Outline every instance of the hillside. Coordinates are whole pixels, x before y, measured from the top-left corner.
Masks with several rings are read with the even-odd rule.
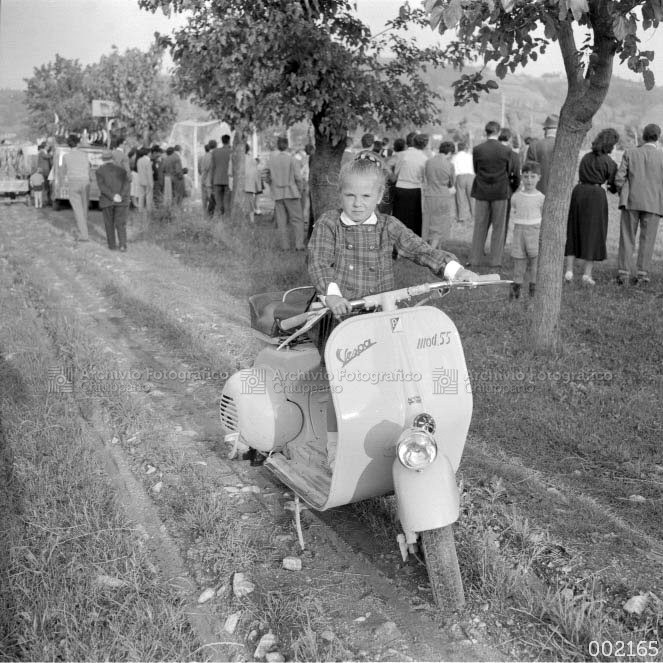
[[[492,118],[500,122],[503,96],[507,124],[525,136],[542,136],[541,126],[546,116],[552,113],[558,113],[565,97],[567,85],[564,77],[560,75],[545,75],[539,78],[523,75],[508,75],[500,84],[500,89],[484,97],[479,104],[472,103],[462,107],[454,107],[452,83],[460,73],[449,68],[430,72],[431,83],[444,100],[440,127],[429,127],[433,131],[444,131],[465,121],[468,128],[477,139],[481,137],[484,124]],[[625,134],[625,127],[641,127],[650,122],[663,123],[663,90],[660,86],[647,93],[642,83],[614,77],[603,107],[594,118],[593,127],[588,136],[588,142],[600,129],[612,126],[621,134]]]
[[[3,89],[0,92],[0,139],[26,139],[30,137],[28,128],[25,122],[27,112],[24,103],[24,92],[19,90]]]
[[[500,83],[500,89],[482,98],[479,104],[472,103],[462,107],[454,107],[452,83],[460,74],[452,69],[441,69],[427,73],[432,84],[442,98],[440,120],[437,125],[423,128],[432,134],[445,134],[464,122],[466,127],[477,140],[483,135],[483,127],[488,120],[501,118],[503,97],[507,124],[524,136],[538,136],[542,135],[541,124],[549,113],[558,113],[566,93],[566,80],[560,75],[545,75],[539,78],[523,75],[510,75]],[[647,93],[642,83],[614,78],[606,101],[596,116],[588,140],[599,130],[608,126],[616,128],[621,134],[625,134],[625,127],[642,127],[649,122],[663,123],[663,90],[660,86]],[[17,90],[0,90],[0,137],[34,138],[30,133],[25,121],[27,114],[24,104],[24,92]],[[208,113],[182,100],[178,109],[178,119],[205,119]],[[411,128],[405,126],[404,133]]]

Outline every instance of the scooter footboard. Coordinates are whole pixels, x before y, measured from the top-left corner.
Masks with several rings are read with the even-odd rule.
[[[393,476],[399,519],[407,538],[413,533],[444,527],[458,520],[460,509],[460,500],[454,471],[449,459],[440,453],[433,463],[423,470],[418,472],[405,468],[397,458],[393,464]]]

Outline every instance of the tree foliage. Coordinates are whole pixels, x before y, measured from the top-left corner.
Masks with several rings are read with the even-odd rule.
[[[413,24],[427,25],[427,17],[423,9],[403,8],[382,33],[375,35],[354,14],[354,4],[348,0],[152,0],[139,0],[139,5],[147,9],[188,13],[188,25],[160,41],[170,48],[176,67],[177,88],[180,93],[192,95],[197,102],[231,124],[236,130],[236,142],[241,142],[248,127],[261,128],[277,124],[289,125],[302,120],[310,120],[314,129],[316,150],[311,162],[311,193],[314,215],[337,204],[336,181],[347,134],[359,125],[370,131],[380,126],[397,129],[429,123],[437,116],[437,94],[429,89],[422,77],[422,66],[441,64],[441,49],[420,47],[403,32]],[[241,148],[239,144],[233,162],[235,174],[242,175]],[[235,204],[233,214],[240,213]]]
[[[172,124],[175,118],[175,99],[167,81],[160,74],[163,50],[153,45],[146,53],[132,48],[122,54],[114,47],[110,54],[102,56],[99,62],[83,67],[78,60],[70,60],[57,55],[54,62],[35,68],[33,77],[27,80],[26,100],[32,128],[41,133],[52,131],[57,123],[62,128],[75,132],[97,128],[99,120],[91,116],[91,99],[105,99],[115,102],[119,108],[118,123],[125,132],[140,137],[146,132],[162,131]]]
[[[160,75],[163,51],[154,44],[146,53],[134,48],[128,49],[122,55],[115,46],[109,55],[102,56],[99,62],[88,68],[90,90],[94,98],[108,99],[115,102],[119,109],[119,118],[129,133],[138,136],[163,130],[171,125],[176,117],[174,96],[168,81]]]
[[[188,25],[160,41],[170,47],[176,66],[177,89],[184,94],[191,94],[201,104],[232,124],[245,123],[260,127],[281,123],[288,125],[304,119],[312,120],[317,129],[335,144],[344,139],[348,130],[360,125],[371,129],[381,125],[398,128],[405,124],[418,125],[428,122],[435,115],[437,94],[428,89],[421,76],[422,63],[441,63],[441,52],[433,48],[420,48],[397,31],[414,23],[425,24],[426,16],[422,10],[405,9],[392,21],[387,32],[373,38],[368,27],[354,16],[352,3],[345,0],[218,0],[212,3],[202,0],[139,0],[139,5],[150,10],[188,11]]]
[[[35,68],[33,77],[27,80],[26,103],[30,115],[29,124],[36,132],[45,133],[52,129],[57,117],[63,125],[76,132],[92,124],[91,109],[85,81],[84,69],[77,60],[70,60],[57,55],[53,62]]]
[[[559,42],[568,76],[576,82],[584,81],[586,86],[591,85],[593,75],[603,67],[608,57],[612,68],[612,58],[616,56],[633,71],[641,74],[647,90],[654,88],[655,80],[650,65],[654,57],[654,51],[641,49],[638,31],[656,27],[663,18],[663,0],[486,0],[474,1],[458,0],[425,0],[431,27],[443,33],[455,29],[456,37],[444,52],[450,63],[458,67],[477,60],[495,63],[495,76],[501,78],[545,54],[551,42]],[[485,77],[483,71],[462,75],[455,84],[456,104],[478,101],[478,94],[498,87],[496,81]],[[578,46],[572,27],[574,23],[585,36]]]

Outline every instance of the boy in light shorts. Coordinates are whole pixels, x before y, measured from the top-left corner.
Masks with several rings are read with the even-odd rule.
[[[522,286],[527,272],[529,272],[529,293],[531,297],[535,294],[538,257],[540,227],[542,215],[542,210],[545,196],[535,188],[540,179],[540,167],[538,163],[532,162],[526,162],[522,168],[521,188],[511,197],[511,219],[514,225],[512,243],[512,256],[514,260],[513,283],[511,287],[510,299],[516,299],[520,297]]]

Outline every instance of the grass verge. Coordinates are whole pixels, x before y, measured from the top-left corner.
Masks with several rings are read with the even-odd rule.
[[[280,251],[275,226],[271,215],[264,215],[254,224],[243,224],[225,223],[209,220],[198,209],[186,214],[176,211],[167,216],[155,214],[138,238],[155,243],[176,253],[187,264],[198,268],[203,267],[214,271],[221,279],[226,292],[244,298],[259,292],[278,291],[299,285],[308,285],[304,254],[291,251]]]
[[[156,504],[161,518],[176,541],[199,588],[213,587],[218,590],[213,609],[218,615],[217,626],[230,611],[242,612],[240,628],[249,634],[246,644],[251,654],[261,635],[271,628],[278,636],[279,648],[291,660],[324,660],[349,657],[335,636],[324,639],[317,630],[325,624],[324,609],[305,586],[294,588],[275,579],[274,564],[280,565],[282,554],[273,552],[273,523],[270,515],[266,520],[254,512],[249,519],[240,518],[222,479],[211,474],[184,449],[178,449],[172,439],[172,422],[149,409],[138,385],[130,385],[128,378],[124,388],[108,393],[93,390],[94,383],[78,382],[74,387],[75,407],[85,412],[102,411],[107,418],[108,428],[113,431],[131,462],[133,469]],[[73,374],[122,375],[122,368],[104,348],[107,340],[95,336],[72,311],[62,313],[38,278],[25,274],[29,302],[41,312],[41,319],[50,342],[59,349],[59,361]],[[162,342],[181,351],[189,345],[190,331],[161,309],[129,296],[122,289],[109,287],[105,292],[134,319],[150,328],[163,330]],[[256,593],[248,598],[237,600],[230,590],[232,574],[238,571],[246,573],[256,582]],[[195,638],[190,634],[188,656],[199,657],[207,650],[195,646]],[[212,354],[202,357],[209,362],[221,362],[218,368],[227,368],[223,358]],[[184,658],[187,654],[172,653],[163,658]],[[125,582],[124,576],[117,571],[118,582]],[[147,473],[146,468],[159,468],[156,472]],[[158,493],[153,490],[157,483],[162,484]],[[87,475],[87,468],[83,465],[81,472]],[[134,653],[134,658],[142,658],[142,654]],[[155,572],[148,559],[148,568]],[[233,648],[233,655],[242,649]]]
[[[119,508],[112,488],[82,432],[78,409],[64,382],[60,393],[49,393],[49,379],[57,381],[62,358],[55,355],[40,314],[32,307],[25,283],[2,269],[0,343],[3,358],[0,362],[0,414],[5,435],[0,439],[3,476],[2,540],[0,544],[3,582],[2,603],[11,609],[3,610],[0,658],[4,660],[159,660],[185,659],[192,655],[194,640],[180,599],[160,580],[141,537]]]
[[[655,597],[663,597],[660,568],[655,561],[663,513],[663,450],[660,445],[663,353],[653,330],[663,328],[663,310],[660,306],[663,278],[656,261],[648,289],[619,288],[610,280],[615,267],[610,261],[595,267],[597,286],[591,290],[575,285],[565,288],[561,313],[562,347],[556,354],[532,354],[528,340],[528,298],[510,304],[503,289],[454,295],[441,303],[461,332],[475,397],[471,435],[461,469],[467,490],[457,532],[459,552],[468,590],[476,605],[486,604],[497,616],[495,625],[513,630],[514,654],[557,660],[589,660],[589,641],[661,641],[663,606],[654,598],[641,615],[628,615],[621,607],[630,596],[651,591]],[[256,227],[217,228],[202,220],[182,220],[174,225],[153,223],[147,232],[153,240],[177,252],[191,266],[205,265],[225,278],[241,269],[247,278],[229,286],[235,295],[246,295],[309,283],[299,256],[276,252],[272,228],[264,222]],[[391,546],[391,508],[373,502],[364,510],[371,531]],[[400,260],[395,266],[398,285],[428,281],[430,272]],[[462,259],[466,254],[470,228],[461,230],[450,246]],[[617,211],[612,209],[608,246],[616,253]],[[503,273],[510,274],[512,264],[507,256]],[[542,480],[528,481],[528,468]],[[504,469],[508,462],[519,470],[512,473]],[[493,457],[482,450],[484,445],[495,451]],[[656,260],[662,256],[659,237]]]

